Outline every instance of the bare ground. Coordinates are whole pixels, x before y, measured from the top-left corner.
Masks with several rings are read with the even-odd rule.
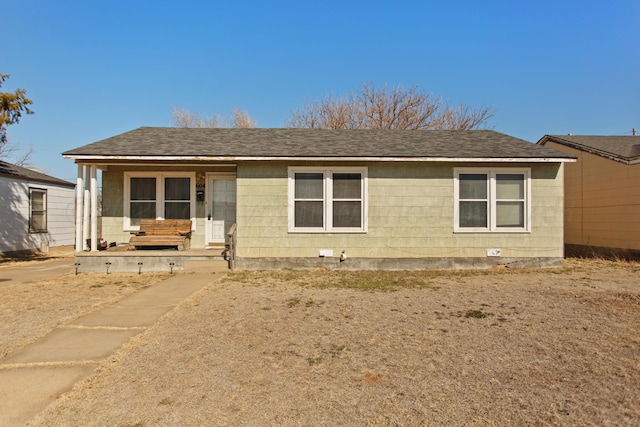
[[[31,423],[37,425],[153,426],[158,425],[556,425],[640,425],[640,265],[636,263],[568,260],[563,270],[507,270],[444,272],[244,272],[233,274],[195,294],[97,368],[96,373],[53,404]],[[103,283],[103,289],[78,285],[67,292],[81,295],[110,288],[118,275],[94,275],[91,283]],[[57,322],[69,318],[77,305],[64,312],[66,298],[51,292],[49,303],[64,313]],[[12,295],[0,294],[3,309],[21,301]],[[30,314],[22,309],[11,318]],[[56,326],[50,317],[44,323]]]

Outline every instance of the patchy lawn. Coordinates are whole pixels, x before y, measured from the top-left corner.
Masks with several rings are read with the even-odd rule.
[[[169,275],[148,273],[144,275],[126,274],[83,273],[79,275],[67,274],[47,280],[19,283],[0,287],[0,358],[4,357],[44,336],[58,326],[68,323],[83,315],[113,304],[123,298],[160,281]],[[20,261],[25,263],[30,261]]]
[[[194,295],[129,344],[34,420],[33,425],[155,426],[160,425],[484,425],[640,425],[640,263],[568,260],[563,270],[505,270],[445,272],[344,272],[322,271],[238,272]]]

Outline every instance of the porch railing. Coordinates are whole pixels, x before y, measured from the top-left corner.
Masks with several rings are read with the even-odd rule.
[[[234,271],[236,267],[236,257],[237,235],[237,223],[232,224],[227,233],[227,236],[229,241],[228,260],[229,266],[229,270]]]

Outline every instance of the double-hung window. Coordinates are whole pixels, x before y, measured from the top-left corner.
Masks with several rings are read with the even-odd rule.
[[[33,188],[29,188],[29,231],[32,233],[42,233],[47,232],[47,190]]]
[[[530,169],[475,169],[459,168],[455,171],[454,190],[455,206],[454,211],[454,232],[530,232]]]
[[[289,231],[294,232],[365,232],[367,228],[366,202],[367,184],[367,168],[339,168],[335,167],[327,168],[300,167],[289,169]]]
[[[125,172],[124,208],[124,229],[136,229],[139,225],[141,219],[190,219],[195,220],[195,174],[187,172]]]

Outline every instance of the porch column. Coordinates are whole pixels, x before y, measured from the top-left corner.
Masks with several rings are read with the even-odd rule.
[[[83,209],[84,187],[83,167],[80,163],[77,166],[76,201],[76,206],[75,229],[75,251],[78,252],[82,251],[84,247],[83,240]]]
[[[97,251],[98,246],[97,229],[97,165],[93,164],[90,168],[91,168],[91,180],[90,184],[91,206],[91,251]]]
[[[89,249],[87,242],[89,238],[89,229],[90,221],[89,223],[90,197],[90,192],[88,187],[89,175],[89,166],[85,164],[84,169],[84,174],[85,184],[83,194],[84,201],[83,210],[83,229],[82,246],[84,251],[90,250]]]

